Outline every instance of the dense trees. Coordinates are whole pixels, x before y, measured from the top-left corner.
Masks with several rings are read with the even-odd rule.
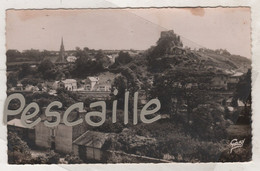
[[[77,58],[82,57],[87,58],[85,59],[90,59],[88,54],[89,50],[87,47],[86,47],[82,49],[81,49],[78,47],[76,47],[76,50],[75,55]]]
[[[38,67],[38,72],[41,73],[44,79],[55,79],[56,75],[55,72],[56,74],[55,69],[55,65],[49,60],[45,60],[43,61],[42,61]]]
[[[159,74],[155,76],[154,81],[153,89],[151,91],[151,97],[158,97],[162,104],[162,111],[168,113],[174,114],[179,110],[182,104],[186,104],[187,106],[188,113],[200,103],[202,103],[207,100],[207,95],[203,89],[199,89],[199,84],[204,83],[204,84],[208,83],[208,73],[204,73],[200,72],[198,73],[182,68],[178,68],[168,72],[164,74]]]
[[[31,50],[26,50],[22,52],[24,58],[34,61],[41,61],[44,57],[44,56],[46,53],[46,51],[42,52],[38,50],[34,49],[29,49]]]
[[[112,92],[116,89],[117,91],[117,95],[114,96],[115,99],[118,99],[118,106],[121,108],[123,108],[124,104],[124,98],[125,92],[127,89],[127,80],[124,76],[118,75],[120,76],[117,76],[114,80],[112,87],[112,89],[113,87]]]
[[[226,134],[226,128],[230,125],[229,122],[224,119],[224,108],[220,105],[216,103],[211,103],[213,104],[208,104],[200,105],[192,111],[192,122],[191,126],[190,133],[193,137],[196,137],[201,139],[208,140],[217,141],[225,138]]]
[[[158,97],[162,105],[160,112],[163,113],[169,114],[171,120],[177,124],[181,124],[186,132],[194,137],[206,140],[212,139],[222,139],[225,135],[225,130],[229,123],[224,119],[225,115],[224,107],[222,107],[214,101],[212,95],[209,94],[209,90],[206,90],[201,87],[200,88],[200,84],[208,84],[210,80],[206,77],[210,77],[210,74],[206,72],[196,72],[183,69],[182,70],[176,69],[178,70],[172,70],[164,74],[158,74],[155,78],[153,87],[151,93],[152,98]]]
[[[19,77],[20,79],[23,78],[28,75],[32,73],[32,70],[29,64],[23,63],[25,64],[22,64],[20,69],[19,72]]]
[[[18,79],[18,74],[14,72],[13,72],[7,75],[7,86],[15,87],[17,85]]]
[[[31,85],[36,86],[41,80],[38,78],[23,78],[21,81],[21,83],[24,85],[22,86]]]
[[[63,108],[68,107],[75,103],[79,100],[78,94],[74,92],[72,92],[62,88],[58,88],[60,89],[57,89],[57,97],[58,101],[59,101],[63,104]]]
[[[234,98],[236,98],[242,101],[245,105],[245,107],[247,103],[251,105],[251,70],[248,70],[247,74],[238,82],[235,93]]]
[[[31,61],[40,61],[44,59],[44,57],[49,56],[51,56],[51,52],[46,50],[41,51],[34,49],[26,50],[22,52],[17,51],[19,50],[13,49],[9,49],[11,50],[7,50],[6,54],[7,58],[7,62],[14,62]]]
[[[13,164],[27,163],[26,162],[26,160],[29,160],[31,156],[30,150],[26,142],[24,141],[15,133],[10,132],[9,134],[8,132],[8,163]]]
[[[103,50],[99,50],[96,54],[94,58],[98,61],[103,62],[104,62],[105,54],[101,51]]]
[[[91,53],[89,49],[88,48],[84,48],[82,51],[80,48],[76,48],[76,56],[77,58],[74,69],[71,72],[74,76],[83,78],[87,76],[102,72],[104,69],[103,62],[104,54],[101,52],[103,51],[98,51],[98,52],[93,59],[88,55]]]
[[[127,64],[132,61],[132,59],[128,52],[126,52],[120,51],[118,55],[118,56],[115,61],[116,63],[124,65]]]
[[[11,164],[31,164],[29,163],[36,164],[58,164],[60,159],[60,155],[59,154],[52,151],[47,152],[45,156],[39,156],[35,158],[33,158],[31,154],[31,150],[28,146],[26,142],[21,139],[16,133],[12,132],[8,132],[8,163]],[[72,161],[76,161],[72,159],[69,160]]]
[[[102,72],[104,69],[102,63],[98,61],[89,59],[86,57],[80,56],[76,61],[74,70],[72,72],[73,75],[77,77],[83,78],[87,76]]]
[[[43,63],[42,61],[38,67],[38,71],[44,74],[46,71],[51,70],[56,66],[49,60],[44,60]]]
[[[59,80],[65,77],[65,75],[61,69],[55,66],[55,64],[54,64],[48,59],[47,59],[43,61],[39,64],[38,68],[38,72],[41,76],[43,79],[48,80],[57,80],[57,79]]]
[[[22,55],[19,51],[14,49],[9,49],[11,50],[7,50],[6,54],[7,58],[7,62],[10,62],[17,61],[20,57],[21,59]]]
[[[233,120],[238,123],[249,124],[251,123],[251,105],[252,101],[251,92],[251,70],[248,70],[248,71],[240,80],[237,85],[232,102],[232,105],[236,107],[238,105],[237,102],[238,99],[244,103],[244,107],[242,111],[238,111],[239,113],[236,112],[236,114],[238,118],[238,120]]]

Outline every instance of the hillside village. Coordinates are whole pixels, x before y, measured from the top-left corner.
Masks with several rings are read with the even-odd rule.
[[[7,50],[7,94],[21,93],[25,96],[27,104],[34,101],[40,103],[42,122],[31,129],[27,128],[22,125],[19,117],[8,117],[8,134],[14,138],[16,133],[22,141],[27,143],[27,148],[36,151],[53,150],[59,158],[55,163],[62,162],[88,163],[161,162],[184,162],[191,161],[195,162],[220,161],[227,158],[226,153],[228,149],[228,141],[234,137],[246,139],[246,148],[251,148],[251,129],[250,125],[251,119],[251,61],[246,58],[236,55],[232,55],[225,49],[212,50],[204,48],[198,49],[191,49],[183,45],[180,37],[171,30],[162,32],[156,45],[144,51],[132,50],[95,50],[86,48],[67,51],[62,38],[59,52],[34,50],[22,52],[11,50]],[[101,127],[91,127],[85,123],[71,128],[61,123],[56,127],[50,129],[44,125],[43,120],[53,120],[43,115],[46,105],[55,100],[59,100],[65,105],[58,111],[62,116],[65,109],[75,102],[85,102],[85,113],[74,111],[70,116],[72,121],[78,118],[83,118],[86,111],[90,111],[89,104],[97,100],[107,101],[107,121]],[[130,93],[139,92],[138,106],[143,106],[150,98],[158,98],[162,104],[159,114],[163,117],[159,121],[151,124],[125,125],[111,122],[111,108],[113,99],[118,99],[118,110],[119,120],[123,120],[123,95],[127,89]],[[15,161],[14,156],[10,152],[9,161],[17,164],[33,160],[42,163],[47,162],[47,151],[41,158],[26,157],[23,161]],[[199,154],[204,149],[213,149],[207,154]],[[15,109],[18,104],[14,101],[9,107]],[[243,132],[242,136],[234,133],[238,129]],[[250,158],[249,152],[244,159],[238,158],[238,161]],[[117,96],[112,93],[115,89],[119,90]],[[68,153],[75,158],[68,157]]]

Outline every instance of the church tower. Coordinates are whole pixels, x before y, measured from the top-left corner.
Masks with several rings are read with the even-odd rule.
[[[60,49],[59,53],[59,57],[56,62],[65,62],[65,50],[63,42],[63,38],[62,36]]]

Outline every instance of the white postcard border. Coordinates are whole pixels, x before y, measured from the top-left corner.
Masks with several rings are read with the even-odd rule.
[[[252,37],[252,67],[253,79],[252,88],[253,86],[252,94],[253,102],[252,106],[253,112],[253,121],[252,125],[253,129],[253,159],[251,162],[241,163],[203,163],[189,164],[185,163],[161,164],[92,164],[70,165],[11,165],[7,165],[7,152],[6,127],[2,123],[3,118],[1,114],[0,121],[0,170],[13,170],[17,171],[24,170],[54,170],[59,171],[72,170],[76,169],[80,171],[91,170],[149,170],[170,170],[174,169],[181,170],[189,170],[187,169],[198,170],[257,170],[260,165],[260,130],[260,116],[257,114],[260,113],[260,107],[258,104],[260,101],[260,84],[259,74],[260,70],[260,31],[260,1],[254,0],[249,1],[243,0],[214,0],[209,1],[201,0],[159,0],[144,1],[136,0],[88,0],[22,0],[2,0],[0,8],[0,54],[2,58],[0,62],[0,89],[1,87],[0,96],[0,110],[3,111],[4,101],[6,97],[5,91],[6,89],[6,78],[5,71],[6,67],[5,62],[6,62],[5,53],[6,52],[5,45],[5,10],[10,8],[17,9],[23,9],[62,8],[117,8],[130,7],[134,8],[139,7],[196,7],[205,7],[228,6],[232,7],[241,6],[247,6],[251,7],[252,30],[251,39]]]

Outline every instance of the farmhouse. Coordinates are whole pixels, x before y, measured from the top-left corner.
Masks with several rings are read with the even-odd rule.
[[[23,89],[23,84],[19,83],[16,85],[16,90],[18,90],[23,91],[24,87]]]
[[[97,83],[98,83],[99,79],[98,77],[87,77],[87,79],[85,81],[85,90],[92,91],[94,91],[94,88]]]
[[[212,82],[212,88],[217,89],[222,89],[227,90],[228,86],[227,88],[228,79],[227,75],[221,74],[220,74],[216,76],[211,80]]]
[[[74,141],[73,142],[73,153],[78,156],[84,161],[86,160],[90,160],[101,161],[103,156],[104,152],[102,149],[103,146],[105,142],[108,137],[108,133],[105,133],[93,131],[87,131],[79,137]]]
[[[111,89],[111,81],[110,79],[104,80],[105,79],[101,79],[98,77],[87,77],[87,79],[85,81],[85,90],[90,91],[96,91],[109,92]]]
[[[228,85],[228,89],[235,89],[237,84],[238,83],[240,79],[243,74],[244,73],[238,72],[234,74],[229,77]]]
[[[55,90],[59,88],[64,88],[70,91],[76,90],[77,88],[77,81],[74,79],[64,79],[66,80],[56,81],[53,83],[53,89],[55,89]]]
[[[236,88],[236,86],[239,81],[241,77],[242,75],[243,77],[243,73],[238,72],[232,75],[219,74],[214,77],[211,81],[212,81],[212,87],[215,89],[222,89],[227,90],[227,89],[231,90]]]
[[[40,115],[42,119],[40,123],[35,126],[35,142],[36,146],[44,148],[49,149],[55,150],[64,153],[71,153],[72,151],[72,142],[87,130],[87,126],[85,122],[81,124],[71,127],[72,126],[67,126],[61,121],[57,126],[53,127],[48,127],[44,125],[44,121],[46,120],[50,121],[54,119],[52,118],[48,118],[44,115]],[[77,112],[72,112],[69,116],[68,120],[72,121],[77,120],[80,116],[80,118],[84,118],[85,114]],[[59,113],[62,115],[63,117],[63,113]]]

